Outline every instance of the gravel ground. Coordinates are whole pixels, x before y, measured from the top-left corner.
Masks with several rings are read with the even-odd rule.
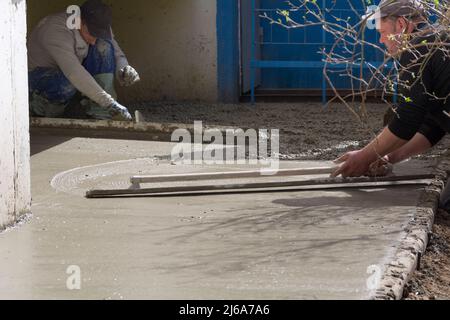
[[[146,121],[166,123],[182,123],[191,124],[195,121],[203,121],[204,125],[215,125],[259,129],[280,129],[280,150],[283,159],[308,160],[330,160],[334,159],[346,151],[358,149],[362,147],[382,129],[384,115],[388,106],[381,104],[366,104],[368,125],[364,125],[347,107],[341,104],[333,104],[326,108],[321,103],[284,103],[278,104],[272,103],[251,105],[247,104],[239,104],[235,105],[225,104],[162,103],[142,103],[130,107],[131,111],[140,110],[143,114]],[[424,158],[432,158],[444,151],[441,144]]]
[[[436,299],[443,300],[450,300],[450,214],[442,210],[438,210],[433,228],[433,232],[427,250],[420,263],[420,269],[415,272],[412,278],[409,282],[405,291],[404,296],[406,300],[432,300]]]
[[[357,118],[348,111],[345,106],[336,104],[325,109],[322,104],[314,103],[257,104],[253,106],[249,104],[228,105],[218,104],[186,104],[151,103],[134,106],[130,109],[137,109],[143,112],[146,121],[156,122],[185,123],[191,124],[195,121],[202,120],[204,125],[214,125],[238,127],[245,129],[251,128],[256,129],[280,129],[280,151],[284,158],[290,159],[321,160],[331,159],[346,150],[357,148],[361,141],[365,142],[372,136],[371,132],[358,123]],[[387,107],[380,105],[368,105],[368,111],[370,124],[376,132],[381,128],[383,115]]]

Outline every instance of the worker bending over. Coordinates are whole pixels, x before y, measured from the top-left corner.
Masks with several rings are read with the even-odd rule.
[[[28,44],[30,107],[31,115],[43,117],[69,117],[117,120],[132,120],[131,116],[127,108],[117,102],[117,97],[114,87],[115,77],[122,86],[130,86],[140,80],[139,76],[135,69],[130,66],[123,52],[114,38],[112,31],[112,9],[100,0],[87,0],[81,7],[81,23],[79,29],[71,28],[68,22],[70,16],[65,12],[51,15],[43,19],[31,33]]]
[[[439,31],[436,26],[430,26],[426,21],[425,13],[418,0],[383,0],[380,5],[378,27],[381,36],[380,40],[386,47],[390,55],[397,60],[399,72],[399,88],[400,102],[394,111],[393,116],[388,125],[381,134],[363,149],[347,153],[335,161],[342,165],[334,172],[333,176],[354,177],[364,175],[385,163],[395,164],[414,156],[425,152],[439,142],[450,129],[450,67],[448,27]]]

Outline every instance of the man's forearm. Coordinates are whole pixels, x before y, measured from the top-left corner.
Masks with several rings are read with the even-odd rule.
[[[395,151],[388,154],[389,161],[392,165],[403,161],[414,156],[424,153],[432,147],[432,145],[429,141],[424,135],[418,133],[402,147]]]
[[[387,128],[385,128],[380,135],[365,147],[362,151],[369,162],[375,162],[378,158],[389,154],[403,147],[408,141],[399,138],[395,135]]]
[[[116,64],[117,70],[121,70],[125,67],[129,65],[129,63],[126,57],[126,56],[120,47],[118,43],[114,38],[112,41],[115,53]]]

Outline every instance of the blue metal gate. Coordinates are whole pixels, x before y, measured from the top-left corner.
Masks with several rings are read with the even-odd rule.
[[[321,52],[323,47],[328,52],[336,41],[331,33],[326,32],[322,25],[313,25],[305,27],[288,29],[276,24],[271,24],[269,20],[258,17],[265,13],[276,21],[283,16],[278,15],[276,10],[291,10],[289,6],[285,0],[259,0],[259,7],[256,0],[252,0],[252,24],[251,83],[251,100],[255,102],[255,74],[257,70],[261,70],[261,89],[320,89],[322,93],[322,99],[326,103],[327,82],[323,74],[324,62],[324,57]],[[322,9],[331,10],[325,14],[327,21],[336,17],[348,21],[352,24],[357,24],[366,12],[365,0],[351,1],[351,7],[347,0],[316,0]],[[328,75],[337,89],[349,89],[355,85],[350,77],[343,76],[337,72],[332,74]],[[380,64],[384,58],[382,51],[373,48],[364,47],[364,60],[374,64]],[[295,11],[290,11],[290,18],[299,23],[305,23],[306,19],[310,21],[314,21],[313,17],[307,15],[306,9]],[[379,36],[376,30],[367,29],[364,33],[365,39],[370,42],[375,43],[379,42]],[[344,70],[346,66],[329,65],[330,69]],[[260,52],[260,58],[255,55],[258,48]],[[373,4],[378,4],[379,0]]]

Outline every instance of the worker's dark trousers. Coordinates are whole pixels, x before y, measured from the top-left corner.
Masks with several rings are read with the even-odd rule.
[[[74,110],[67,110],[77,105],[81,101],[81,96],[76,89],[60,69],[46,68],[36,68],[29,72],[30,109],[31,115],[46,117],[60,117]],[[110,42],[102,40],[97,40],[96,46],[89,46],[89,52],[82,64],[85,69],[89,72],[101,87],[114,96],[115,94],[113,85],[116,68],[116,64],[114,48]],[[107,112],[103,111],[104,114],[98,116],[94,113],[102,113],[102,108],[89,100],[88,108],[83,108],[85,112],[96,118],[108,118]]]

